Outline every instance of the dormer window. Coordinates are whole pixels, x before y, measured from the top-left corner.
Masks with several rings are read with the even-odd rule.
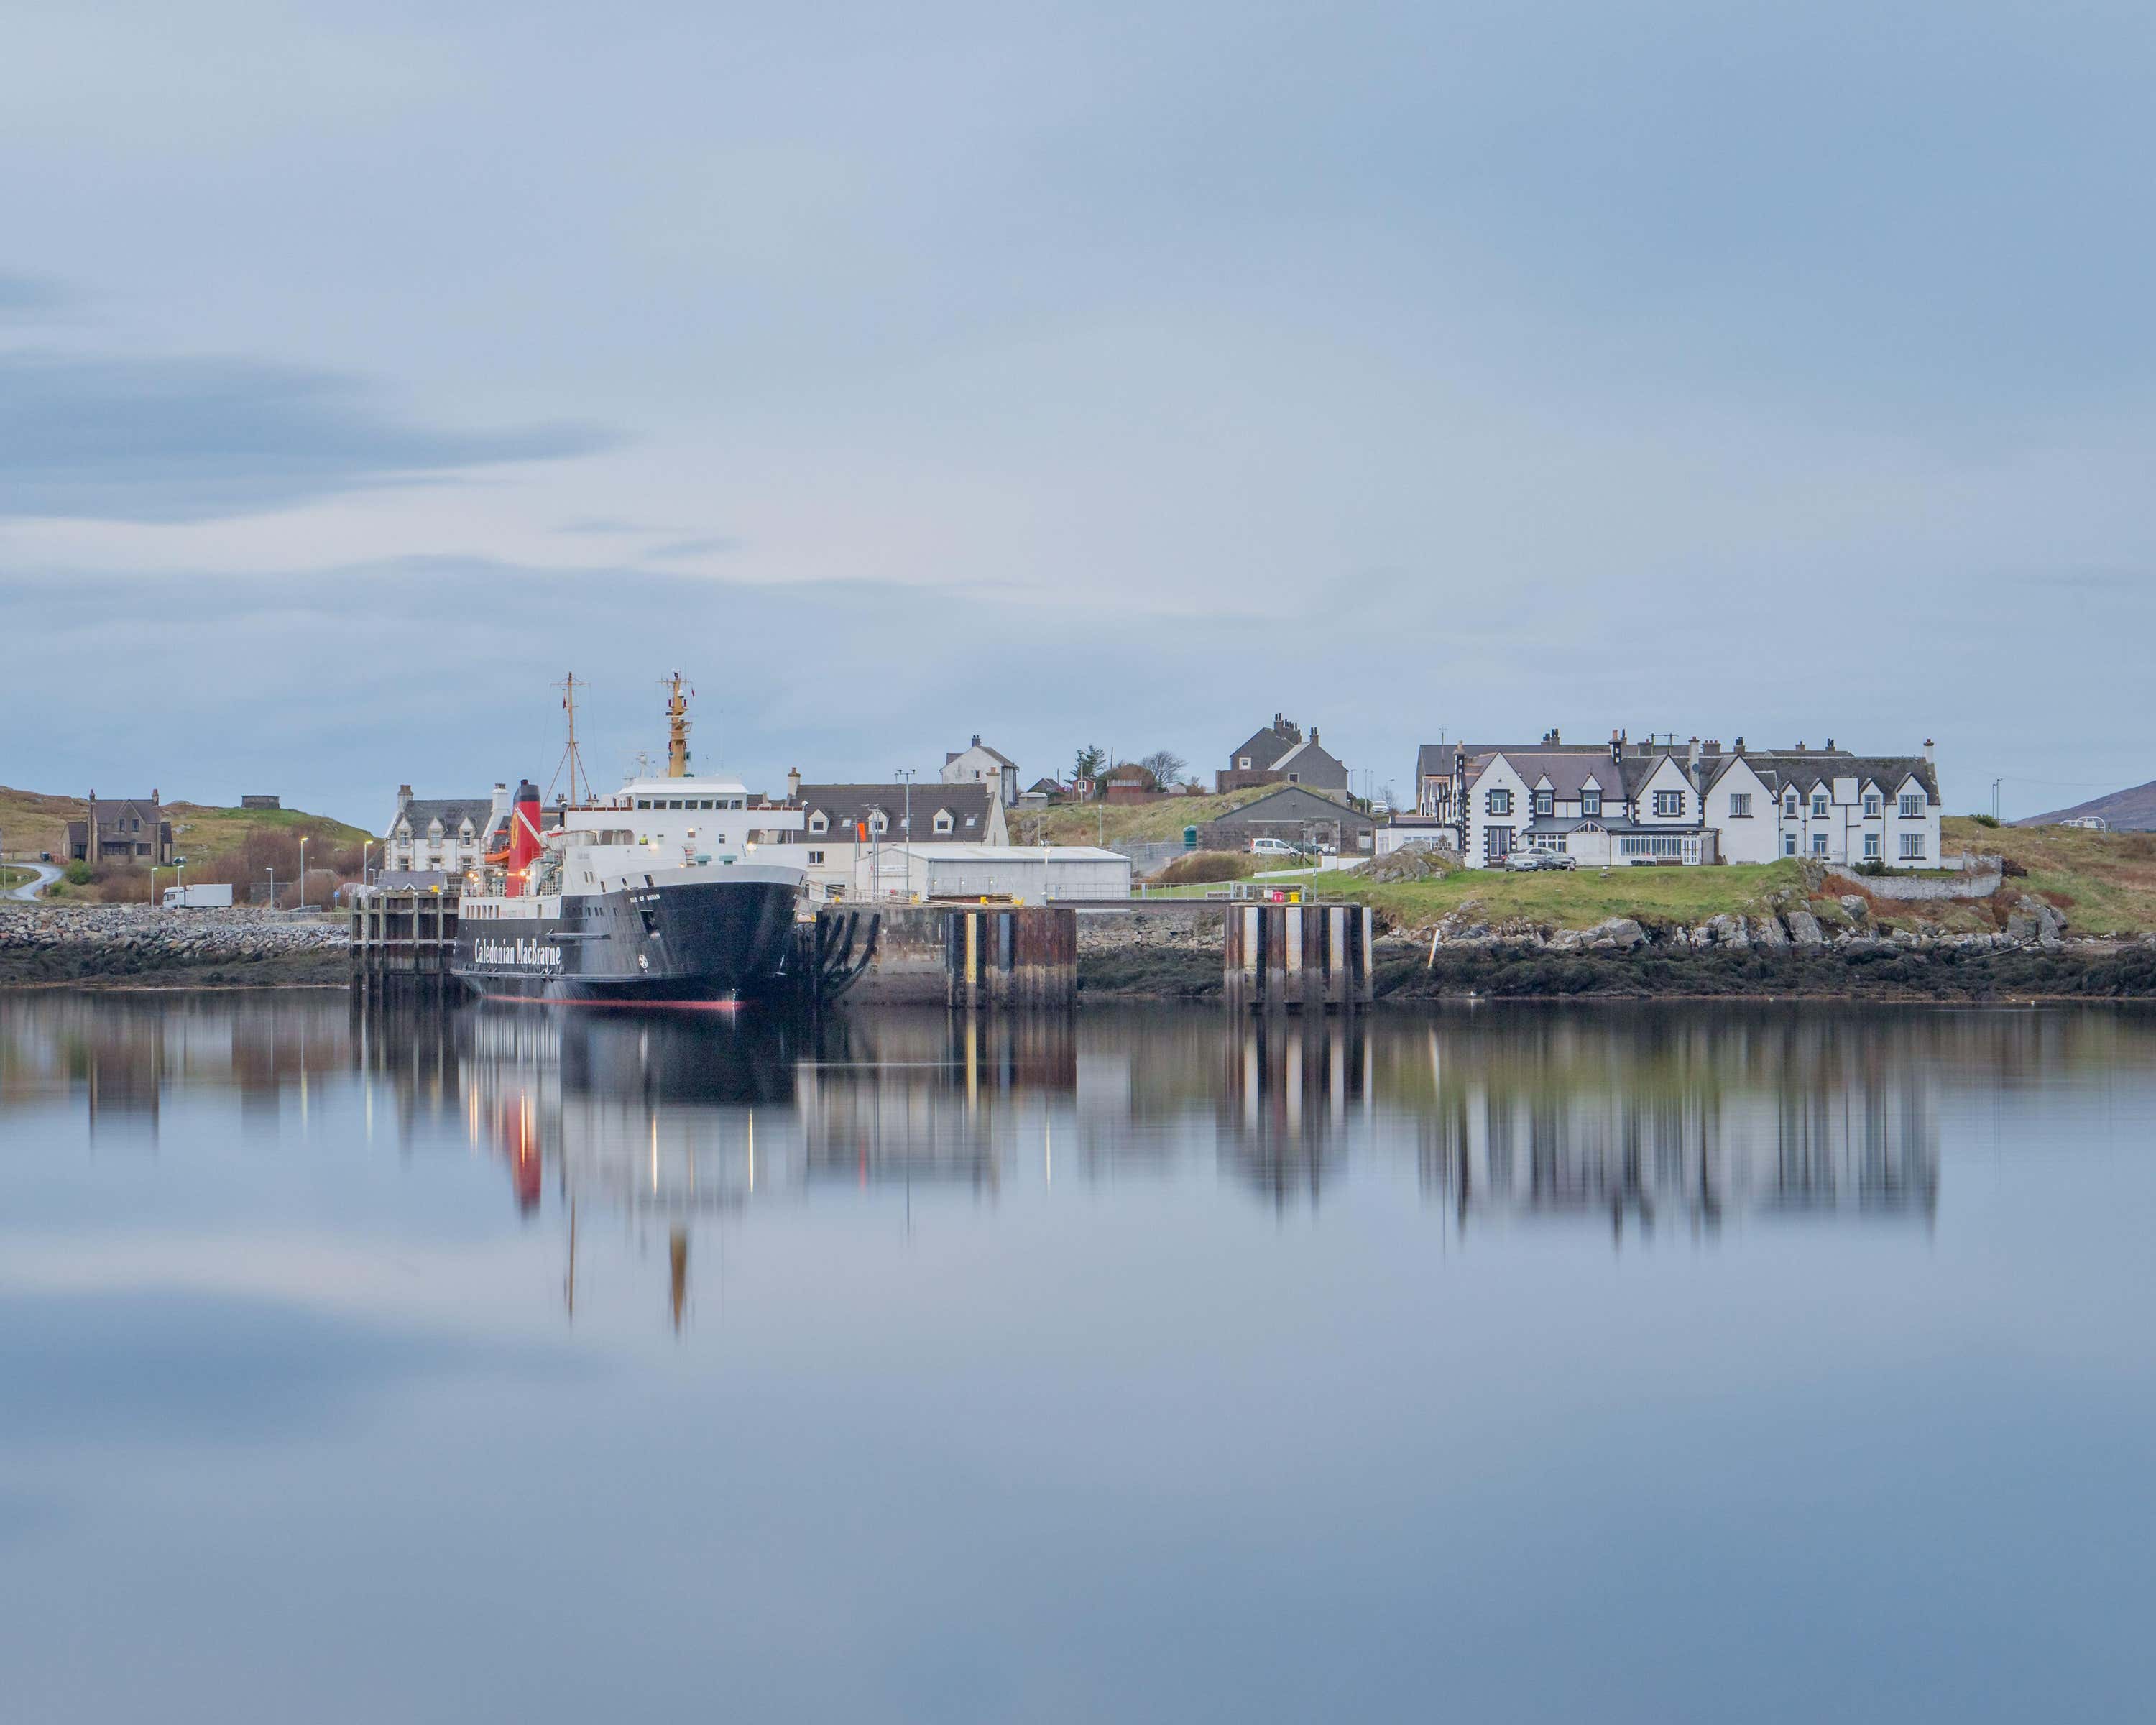
[[[1799,812],[1799,799],[1797,792],[1794,788],[1787,793],[1784,800],[1785,813],[1794,818]]]
[[[1829,796],[1825,791],[1820,791],[1814,793],[1811,803],[1811,815],[1814,819],[1825,819],[1829,813]]]
[[[1581,796],[1581,812],[1584,816],[1599,816],[1602,811],[1602,797],[1599,789],[1589,788],[1583,790]]]
[[[1920,819],[1922,813],[1922,798],[1920,793],[1903,793],[1899,798],[1899,812],[1901,818],[1907,819]]]
[[[1864,797],[1863,811],[1866,819],[1878,819],[1881,814],[1882,800],[1877,793],[1867,793]]]
[[[873,834],[880,834],[886,831],[888,826],[888,819],[883,811],[877,809],[870,814],[867,824],[870,832]]]
[[[828,816],[820,809],[810,814],[808,824],[808,831],[820,834],[827,833],[829,824]]]
[[[935,816],[932,824],[934,830],[940,834],[947,834],[953,829],[952,817],[947,810],[939,810]]]
[[[1537,817],[1548,817],[1553,814],[1553,792],[1548,789],[1537,789],[1534,794],[1534,812]]]

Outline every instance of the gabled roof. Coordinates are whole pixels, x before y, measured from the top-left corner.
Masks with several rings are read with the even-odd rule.
[[[1929,806],[1941,802],[1933,765],[1922,757],[1873,757],[1806,752],[1804,755],[1753,754],[1746,757],[1755,771],[1779,793],[1792,785],[1806,796],[1819,784],[1830,785],[1838,778],[1873,783],[1885,794],[1894,795],[1913,777],[1925,792]]]
[[[1299,819],[1350,821],[1374,826],[1374,821],[1335,799],[1302,785],[1284,785],[1253,801],[1214,818],[1210,825],[1221,826]]]
[[[886,818],[888,834],[904,834],[908,793],[904,784],[871,783],[865,784],[802,785],[798,798],[806,822],[821,812],[832,829],[850,835],[856,824],[867,822],[872,811],[880,811]],[[913,783],[911,801],[914,834],[932,834],[937,811],[948,811],[952,817],[951,833],[962,838],[983,836],[989,831],[990,788],[985,783],[948,784],[923,780]]]
[[[1610,762],[1606,748],[1584,747],[1578,748],[1468,748],[1467,781],[1471,785],[1500,757],[1532,788],[1545,778],[1558,800],[1576,799],[1590,778],[1605,795],[1620,794],[1620,774],[1617,764]]]
[[[945,762],[946,766],[975,750],[986,754],[1005,768],[1016,771],[1017,763],[991,746],[981,742],[977,739],[964,750],[946,752]]]
[[[445,835],[456,833],[465,820],[470,819],[475,835],[484,835],[493,813],[491,797],[476,798],[413,799],[405,808],[393,814],[388,830],[393,834],[401,821],[408,821],[414,837],[424,836],[429,830],[434,819],[440,819]]]
[[[1255,732],[1229,755],[1232,763],[1247,754],[1251,757],[1254,769],[1270,769],[1282,755],[1301,742],[1300,726],[1268,726]]]

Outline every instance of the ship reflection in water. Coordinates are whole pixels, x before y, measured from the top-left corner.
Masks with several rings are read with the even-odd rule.
[[[51,994],[0,996],[0,1573],[11,1718],[222,1717],[209,1674],[244,1671],[335,1724],[410,1714],[414,1693],[531,1721],[695,1710],[824,1718],[1514,1718],[2136,1717],[2145,1712],[2156,1355],[2143,1318],[2155,1199],[2156,1019],[2132,1011],[1561,1007],[1257,1022],[1196,1009],[1086,1009],[1065,1018],[842,1014],[812,1034],[762,1019],[485,1008],[378,1013],[330,994]]]

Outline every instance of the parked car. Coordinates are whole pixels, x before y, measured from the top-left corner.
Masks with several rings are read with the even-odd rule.
[[[1567,870],[1576,869],[1577,860],[1568,854],[1535,848],[1515,850],[1507,855],[1505,865],[1507,869],[1517,871]]]
[[[1268,837],[1256,837],[1250,841],[1250,853],[1257,856],[1292,858],[1299,854],[1297,848],[1284,840]]]

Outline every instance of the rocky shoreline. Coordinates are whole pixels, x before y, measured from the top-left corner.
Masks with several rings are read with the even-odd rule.
[[[34,902],[0,905],[0,988],[46,986],[174,988],[239,986],[341,985],[348,980],[347,934],[343,921],[332,916],[253,908],[165,910],[149,905],[48,904]]]

